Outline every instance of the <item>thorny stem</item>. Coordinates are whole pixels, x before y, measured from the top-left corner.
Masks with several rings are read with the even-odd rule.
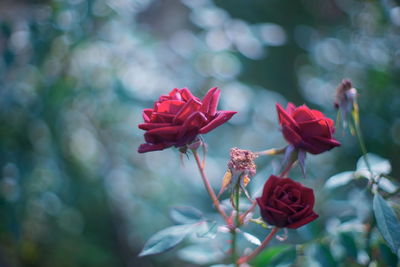
[[[230,222],[229,218],[224,211],[221,206],[214,191],[211,186],[207,177],[204,170],[204,167],[196,150],[197,149],[192,149],[192,152],[196,161],[202,179],[205,187],[215,207],[229,226]]]
[[[240,216],[240,222],[244,222],[243,221],[249,213],[253,211],[256,207],[257,205],[257,201],[253,201],[251,207],[244,213]]]
[[[289,172],[293,166],[295,162],[296,161],[291,160],[290,161],[282,172],[279,176],[279,177],[283,177],[282,178],[286,176]]]
[[[270,241],[273,237],[279,230],[281,228],[274,227],[271,231],[259,247],[256,248],[250,255],[241,257],[237,262],[238,265],[242,264],[249,261],[255,257],[268,245]]]

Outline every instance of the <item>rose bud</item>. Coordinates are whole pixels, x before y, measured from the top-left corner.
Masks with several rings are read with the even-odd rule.
[[[262,196],[256,199],[259,207],[262,218],[267,223],[281,228],[285,227],[287,228],[296,229],[315,220],[319,216],[313,211],[314,203],[314,194],[312,189],[306,187],[299,183],[294,181],[289,178],[280,178],[271,174],[264,186]]]
[[[143,115],[144,123],[138,125],[139,128],[146,131],[144,135],[146,143],[142,144],[138,149],[139,154],[151,151],[162,150],[171,146],[180,147],[186,146],[195,140],[199,134],[205,134],[228,121],[236,112],[232,111],[221,111],[217,110],[220,92],[217,88],[210,89],[202,100],[194,96],[187,88],[182,89],[174,89],[167,95],[162,95],[154,104],[153,109],[143,109]]]
[[[276,105],[279,122],[282,127],[283,134],[286,140],[297,149],[304,150],[312,154],[319,154],[340,145],[338,141],[333,138],[333,136],[335,129],[333,120],[324,116],[324,114],[319,111],[310,109],[305,105],[297,107],[292,103],[288,103],[286,110],[278,103]]]

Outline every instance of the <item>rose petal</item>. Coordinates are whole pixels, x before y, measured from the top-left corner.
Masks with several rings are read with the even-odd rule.
[[[270,190],[273,190],[276,186],[276,184],[283,178],[280,178],[274,175],[271,175],[268,179],[264,185],[262,196],[262,197],[264,200],[268,197],[270,196],[273,191]]]
[[[296,229],[300,227],[313,221],[319,217],[318,214],[317,214],[313,212],[313,213],[309,215],[309,216],[302,219],[286,226],[288,228],[292,229]]]
[[[275,207],[282,211],[283,211],[287,214],[291,214],[296,212],[296,210],[291,207],[290,204],[286,203],[283,201],[276,199],[275,200]]]
[[[310,188],[306,187],[302,187],[301,192],[301,202],[310,205],[312,207],[313,207],[315,202],[314,191]]]
[[[184,88],[180,90],[180,93],[184,101],[189,101],[190,99],[194,99],[198,101],[200,100],[192,94],[189,89],[185,88]]]
[[[220,93],[217,87],[214,87],[209,90],[203,99],[202,102],[203,103],[201,109],[200,107],[200,111],[207,115],[214,116],[216,111],[217,103],[218,105],[219,95]],[[213,109],[214,113],[212,114],[211,110],[212,111]]]
[[[166,100],[166,101],[159,103],[156,107],[155,111],[160,113],[164,113],[175,114],[181,109],[184,104],[185,106],[185,102],[180,100]]]
[[[335,139],[331,138],[329,138],[331,139],[322,137],[318,136],[315,136],[317,137],[313,137],[313,139],[316,139],[322,142],[324,142],[331,145],[336,146],[340,146],[341,144],[340,142]]]
[[[145,122],[150,122],[152,113],[153,111],[153,109],[144,109],[142,112],[142,116]]]
[[[142,123],[144,124],[139,124],[138,127],[139,128],[143,130],[151,130],[153,129],[165,127],[171,126],[174,124],[168,123]]]
[[[296,147],[302,142],[302,137],[295,131],[289,126],[283,125],[282,128],[282,132],[284,136],[284,137],[288,142]]]
[[[276,103],[276,107],[278,115],[278,118],[281,125],[284,125],[289,126],[293,128],[298,128],[297,123],[283,108],[279,103]]]
[[[316,119],[311,109],[309,109],[306,105],[302,105],[302,106],[297,107],[295,111],[294,111],[292,115],[295,121],[298,122],[303,122]]]
[[[190,99],[179,111],[176,115],[173,121],[174,123],[179,124],[184,122],[186,118],[194,112],[200,109],[201,105],[202,104],[198,101],[194,99]]]
[[[182,99],[180,91],[178,88],[174,88],[169,94],[169,99],[174,100],[178,100],[182,101]]]
[[[312,114],[313,114],[314,118],[318,119],[325,118],[325,115],[321,112],[317,110],[311,110]]]
[[[209,132],[219,126],[228,121],[233,115],[237,113],[238,112],[230,111],[219,111],[216,116],[212,121],[202,128],[200,129],[199,133],[201,134],[205,134]]]
[[[337,146],[340,146],[340,142],[334,139],[329,139],[317,136],[313,137],[310,137],[304,138],[304,142],[300,146],[305,149],[308,152],[312,154],[319,154],[323,152],[327,151]]]
[[[287,105],[286,110],[289,115],[292,115],[296,108],[296,106],[291,102],[290,101]]]
[[[300,122],[299,125],[300,131],[302,136],[320,136],[328,138],[331,138],[332,135],[331,128],[327,122],[327,121],[323,119],[318,119],[320,120],[316,120],[305,122]]]
[[[305,204],[302,208],[297,211],[297,213],[293,214],[288,218],[288,222],[291,223],[298,221],[305,217],[306,217],[313,212],[312,208],[313,208],[312,206]]]
[[[162,150],[171,146],[163,143],[153,144],[144,143],[146,144],[141,144],[138,149],[139,154],[140,153],[143,153],[153,151]]]
[[[277,209],[268,206],[267,205],[266,210],[268,210],[273,219],[273,224],[279,227],[284,227],[287,225],[288,215],[285,213]]]
[[[156,143],[168,141],[167,142],[175,141],[178,134],[181,128],[181,126],[170,126],[168,127],[158,128],[147,131],[144,135],[146,143]]]
[[[151,122],[156,123],[172,123],[175,116],[174,114],[162,113],[157,112],[153,112],[152,115]]]
[[[198,111],[196,111],[196,112],[190,115],[185,121],[181,127],[180,134],[179,132],[178,139],[179,139],[183,137],[186,133],[186,132],[190,130],[197,129],[197,132],[203,125],[207,124],[208,120],[202,112]]]
[[[209,116],[215,116],[216,113],[220,95],[220,90],[216,90],[212,97],[209,108],[207,114]]]
[[[196,138],[198,134],[198,130],[194,129],[194,130],[187,131],[182,137],[177,138],[176,142],[174,143],[175,147],[180,147],[190,143]]]

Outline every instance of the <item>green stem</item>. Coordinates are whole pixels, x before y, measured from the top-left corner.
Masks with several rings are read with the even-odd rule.
[[[359,145],[363,154],[363,158],[369,172],[373,175],[372,169],[368,159],[366,146],[364,140],[360,127],[359,122],[358,124],[352,115],[352,120]]]
[[[231,231],[232,235],[232,244],[231,242],[232,248],[231,246],[232,254],[232,262],[236,267],[240,267],[239,266],[237,263],[237,257],[238,259],[237,252],[237,234],[236,229],[240,227],[240,221],[239,206],[240,188],[239,183],[235,186],[234,193],[234,207],[236,212],[235,217],[235,223],[234,227]]]

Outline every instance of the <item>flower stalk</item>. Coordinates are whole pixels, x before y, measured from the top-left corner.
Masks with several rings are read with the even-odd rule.
[[[205,187],[216,209],[221,215],[225,221],[228,225],[230,224],[230,220],[221,206],[214,191],[211,186],[207,177],[204,170],[204,165],[203,165],[198,153],[196,149],[192,149],[193,154],[204,184]]]
[[[239,266],[237,263],[237,257],[238,259],[237,252],[237,231],[236,229],[240,227],[239,201],[240,199],[240,186],[241,185],[237,184],[233,193],[234,195],[234,201],[235,217],[235,221],[234,226],[231,230],[232,236],[231,248],[232,254],[232,262],[236,265],[234,266]]]
[[[281,228],[274,227],[268,235],[264,240],[260,246],[255,249],[252,253],[246,256],[241,257],[237,262],[238,265],[245,263],[251,260],[255,257],[268,245],[270,241],[273,237],[279,230]]]

